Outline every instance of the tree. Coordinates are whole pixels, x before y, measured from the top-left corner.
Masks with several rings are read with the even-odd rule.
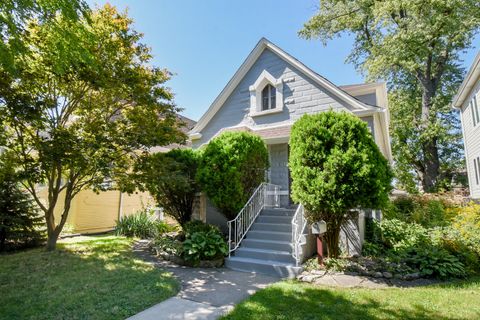
[[[346,32],[353,34],[355,38],[354,46],[349,58],[361,71],[366,72],[369,80],[387,79],[393,97],[391,101],[393,119],[392,124],[394,151],[401,168],[414,173],[421,183],[425,192],[434,190],[441,178],[442,160],[448,164],[448,154],[455,155],[458,151],[458,134],[453,130],[458,122],[455,114],[449,109],[448,104],[463,70],[458,63],[460,52],[470,47],[474,34],[478,31],[480,23],[480,5],[478,0],[448,0],[444,1],[430,0],[421,1],[413,0],[357,0],[351,1],[325,0],[320,3],[319,12],[308,21],[300,32],[301,36],[307,38],[320,38],[324,43],[332,38]],[[407,115],[409,122],[402,121],[401,115]]]
[[[188,149],[174,149],[166,153],[155,153],[150,155],[146,155],[136,164],[134,172],[134,183],[131,187],[139,187],[150,192],[159,206],[163,208],[166,213],[171,216],[182,226],[191,219],[194,201],[196,193],[200,191],[196,178],[197,170],[200,158],[198,152]],[[130,188],[130,192],[134,189]]]
[[[392,91],[389,96],[391,115],[391,127],[392,149],[395,159],[395,175],[398,180],[397,186],[411,193],[418,192],[417,185],[418,177],[423,178],[423,157],[422,146],[424,137],[421,126],[417,125],[421,103],[421,92],[417,83],[413,80],[409,85],[405,84]],[[460,81],[449,81],[445,83],[451,87],[438,94],[433,108],[438,116],[435,124],[431,125],[430,129],[434,131],[437,138],[438,156],[440,167],[440,173],[435,185],[435,190],[451,188],[451,182],[458,178],[457,175],[464,166],[461,126],[460,122],[449,102],[454,92],[453,86]]]
[[[265,173],[268,168],[268,152],[265,144],[260,137],[246,132],[226,132],[211,140],[204,150],[197,175],[199,182],[209,198],[227,219],[234,219],[241,209],[246,203],[255,189],[265,178]]]
[[[22,60],[17,58],[22,55],[29,54],[30,48],[22,40],[22,36],[26,29],[28,22],[34,19],[41,21],[45,21],[49,19],[58,12],[64,17],[73,21],[78,19],[88,12],[88,7],[84,1],[80,0],[5,0],[0,2],[0,71],[3,75],[15,73],[17,65]]]
[[[45,225],[44,220],[33,200],[20,186],[12,158],[6,153],[0,155],[0,252],[32,246],[39,245],[45,240]]]
[[[178,130],[177,109],[171,102],[173,95],[163,84],[171,77],[168,71],[151,66],[150,49],[140,42],[142,35],[132,29],[132,20],[124,13],[119,13],[113,6],[107,5],[78,20],[67,19],[59,12],[44,21],[33,20],[28,23],[28,28],[20,37],[25,46],[31,49],[31,54],[24,57],[14,81],[0,87],[1,105],[0,119],[6,130],[6,147],[14,154],[22,172],[24,184],[44,214],[47,226],[47,250],[55,249],[58,237],[66,221],[73,198],[83,189],[90,188],[101,191],[105,179],[114,179],[128,172],[138,155],[154,146],[184,141],[184,135]],[[45,184],[48,191],[47,203],[42,202],[37,191],[38,184]],[[62,202],[62,209],[60,221],[55,221],[54,210]]]
[[[388,194],[391,189],[392,174],[387,161],[381,153],[374,141],[367,127],[366,123],[351,114],[329,111],[314,115],[305,115],[293,124],[290,139],[290,151],[289,164],[292,180],[292,199],[296,202],[301,203],[305,208],[307,220],[311,223],[322,220],[326,221],[327,225],[326,239],[329,256],[336,258],[339,254],[339,236],[342,224],[353,215],[352,211],[361,208],[379,209],[388,201]]]

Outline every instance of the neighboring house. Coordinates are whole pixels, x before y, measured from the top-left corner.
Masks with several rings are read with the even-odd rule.
[[[461,119],[464,143],[466,165],[469,183],[470,197],[473,199],[480,200],[480,51],[476,57],[466,77],[460,87],[457,94],[453,100],[453,106],[459,110]]]
[[[161,152],[167,152],[172,149],[183,148],[190,148],[191,146],[191,141],[187,139],[186,143],[184,144],[171,144],[166,146],[158,147],[154,147],[150,149],[151,154],[152,153]],[[177,115],[177,118],[180,123],[182,123],[182,127],[181,131],[185,134],[188,135],[189,131],[193,129],[197,122],[193,120],[181,115]]]
[[[78,193],[72,201],[72,202],[64,229],[64,233],[82,233],[82,234],[103,232],[112,230],[115,226],[116,222],[120,217],[133,214],[144,208],[154,205],[151,196],[147,193],[138,193],[129,195],[116,190],[105,191],[97,194],[92,190],[86,189]],[[58,204],[55,209],[54,216],[56,222],[60,221],[63,208],[63,204],[64,194],[61,192]],[[40,189],[40,198],[47,199],[47,189]]]
[[[108,231],[114,228],[117,220],[123,216],[133,214],[147,207],[151,207],[155,206],[154,200],[148,192],[140,192],[129,195],[116,190],[112,190],[96,193],[92,190],[83,190],[73,199],[67,220],[67,231],[78,233],[92,233]],[[178,114],[179,121],[186,123],[182,130],[185,134],[192,129],[196,122]],[[171,149],[175,148],[188,147],[188,145],[181,145],[174,144],[163,147],[156,147],[149,150],[152,152],[166,152]],[[59,201],[54,214],[56,221],[60,221],[64,194],[61,194]],[[39,187],[40,198],[47,199],[47,191],[45,187]]]
[[[289,141],[290,130],[294,122],[305,114],[313,114],[329,110],[344,111],[354,114],[367,123],[376,142],[384,156],[391,162],[392,158],[388,131],[389,121],[386,86],[382,83],[378,83],[336,86],[266,39],[262,38],[190,133],[193,148],[199,148],[224,131],[249,131],[263,138],[268,147],[270,163],[268,178],[269,182],[280,186],[281,206],[288,209],[291,204],[290,195],[290,185],[291,181],[288,167]],[[226,228],[226,219],[216,211],[216,210],[206,198],[203,204],[198,205],[197,215],[205,221]],[[363,237],[363,221],[359,221],[358,228],[360,247]]]

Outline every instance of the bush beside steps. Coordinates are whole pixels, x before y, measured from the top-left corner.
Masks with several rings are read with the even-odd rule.
[[[172,232],[156,238],[150,245],[151,250],[159,257],[179,265],[194,267],[209,268],[221,267],[224,263],[224,258],[228,253],[228,246],[223,235],[217,227],[198,221],[191,221],[183,225],[181,232]]]
[[[224,264],[224,256],[213,260],[200,260],[196,263],[192,261],[186,260],[180,256],[173,254],[167,252],[155,245],[154,241],[149,242],[149,248],[151,252],[152,252],[158,257],[164,260],[169,261],[175,264],[183,266],[205,268],[221,268]]]

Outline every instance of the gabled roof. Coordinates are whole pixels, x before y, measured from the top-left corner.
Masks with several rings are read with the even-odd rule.
[[[374,93],[376,95],[377,101],[375,107],[382,108],[387,108],[387,97],[386,93],[387,93],[386,83],[382,82],[376,82],[374,83],[361,83],[357,84],[341,85],[337,87],[353,97],[358,100],[358,96]],[[368,104],[372,106],[374,105]]]
[[[190,132],[190,134],[198,133],[206,126],[240,82],[261,55],[264,50],[268,49],[285,61],[302,72],[314,82],[328,90],[339,99],[347,103],[355,108],[354,113],[371,113],[381,111],[382,109],[362,102],[353,97],[343,90],[338,87],[328,80],[312,70],[295,58],[265,38],[262,38],[253,49],[225,87],[217,97],[203,116],[199,120],[195,126]]]
[[[179,114],[177,116],[178,120],[184,124],[184,128],[181,129],[182,132],[187,133],[195,126],[197,122],[189,118]]]
[[[480,77],[480,51],[475,58],[470,69],[460,87],[457,94],[453,99],[452,105],[456,108],[461,108],[465,99],[467,98],[473,88]]]

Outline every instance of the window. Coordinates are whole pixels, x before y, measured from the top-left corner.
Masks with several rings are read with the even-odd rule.
[[[475,127],[480,121],[480,115],[479,106],[477,102],[477,96],[475,95],[471,101],[470,103],[472,110],[473,126]]]
[[[474,165],[474,169],[476,182],[477,186],[479,183],[480,165],[480,157],[478,157],[473,161]]]
[[[283,112],[284,105],[283,96],[283,86],[284,80],[281,78],[274,78],[267,70],[263,70],[253,85],[249,86],[250,98],[250,109],[249,116],[254,117]]]
[[[476,118],[475,111],[473,107],[473,103],[471,100],[468,106],[470,107],[472,115],[473,127],[477,126],[476,125]]]
[[[276,90],[271,84],[267,84],[262,91],[262,111],[265,110],[274,109],[276,106]]]

